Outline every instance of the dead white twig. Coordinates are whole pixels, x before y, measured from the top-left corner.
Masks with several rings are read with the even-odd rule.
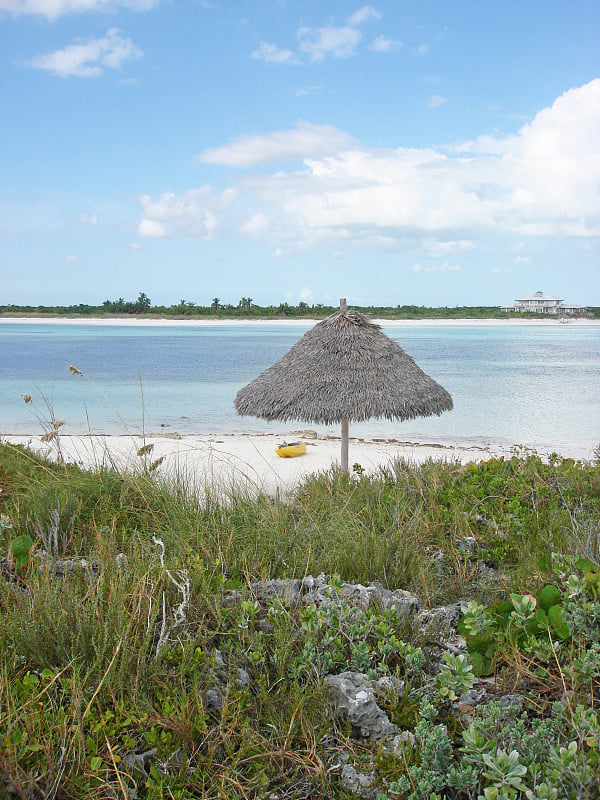
[[[165,547],[163,541],[153,535],[153,542],[159,549],[159,558],[162,567],[169,579],[181,594],[182,598],[181,603],[173,611],[173,621],[167,630],[167,618],[165,592],[162,593],[162,621],[161,630],[157,644],[155,654],[157,660],[161,649],[168,639],[171,632],[186,621],[186,610],[189,604],[190,588],[190,582],[187,570],[182,570],[177,573],[178,577],[177,580],[165,565],[164,558]]]

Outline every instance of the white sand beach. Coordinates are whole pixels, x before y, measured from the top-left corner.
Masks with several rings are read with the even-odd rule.
[[[59,446],[63,459],[87,467],[113,466],[119,470],[139,470],[162,458],[161,463],[156,468],[157,474],[167,479],[181,478],[199,487],[226,489],[234,483],[255,491],[284,495],[294,488],[307,475],[329,469],[340,461],[340,438],[316,438],[291,429],[284,437],[271,434],[242,434],[219,436],[193,435],[176,438],[167,434],[150,434],[144,437],[134,436],[61,435],[49,442],[43,442],[40,436],[1,435],[2,442],[29,446],[34,451],[56,460]],[[366,473],[374,473],[399,457],[413,463],[420,463],[431,458],[463,463],[484,460],[503,453],[485,449],[421,444],[388,440],[364,441],[350,438],[349,465],[359,463]],[[295,458],[280,458],[274,448],[285,439],[289,441],[305,441],[307,449],[306,454]],[[137,455],[145,445],[147,455]]]

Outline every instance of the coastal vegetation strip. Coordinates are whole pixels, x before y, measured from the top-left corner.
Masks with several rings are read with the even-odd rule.
[[[303,301],[295,305],[284,302],[277,305],[258,305],[249,297],[243,297],[235,304],[224,302],[216,296],[209,305],[201,305],[185,298],[170,306],[154,305],[145,293],[141,292],[136,300],[106,300],[100,305],[81,304],[51,306],[10,304],[0,305],[0,316],[78,316],[87,317],[142,316],[146,318],[167,317],[186,319],[322,319],[334,312],[337,307],[320,304],[309,304]],[[494,306],[445,306],[435,307],[399,304],[395,306],[351,306],[355,310],[379,319],[459,319],[463,318],[488,319],[536,318],[547,319],[549,315],[529,312],[505,312]],[[586,313],[578,316],[590,318],[600,318],[600,308],[590,308]]]
[[[96,797],[315,798],[520,798],[597,797],[599,792],[600,698],[600,466],[554,457],[546,461],[527,451],[475,465],[433,461],[415,467],[399,461],[369,477],[357,464],[350,476],[335,470],[308,478],[286,503],[230,485],[219,492],[198,492],[183,480],[165,484],[141,457],[139,471],[90,470],[41,458],[24,447],[0,444],[0,654],[0,791],[12,796]],[[343,691],[353,684],[358,690],[347,704],[363,700],[392,738],[373,739],[344,706]],[[463,645],[450,630],[462,614]]]

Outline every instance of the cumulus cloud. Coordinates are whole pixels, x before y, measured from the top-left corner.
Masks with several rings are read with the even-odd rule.
[[[370,5],[364,5],[348,17],[345,25],[341,26],[330,25],[316,28],[302,27],[298,29],[297,34],[300,50],[305,53],[314,61],[322,61],[327,55],[339,59],[349,58],[355,55],[363,36],[358,26],[371,19],[381,19],[381,14]]]
[[[352,14],[347,20],[347,24],[352,27],[358,26],[371,19],[381,19],[381,13],[369,5],[364,5]]]
[[[85,213],[80,213],[77,219],[80,224],[89,225],[97,225],[99,222],[99,217],[97,213],[93,213],[89,214]]]
[[[99,77],[106,69],[119,69],[124,61],[141,58],[143,54],[133,43],[131,39],[124,37],[118,29],[109,29],[103,38],[92,40],[82,43],[69,45],[61,50],[37,56],[28,63],[35,68],[50,72],[61,77],[75,76],[80,77]]]
[[[271,43],[261,42],[260,46],[251,55],[252,58],[264,61],[268,63],[280,64],[287,63],[296,63],[296,59],[293,52],[288,49],[283,49],[276,45]]]
[[[267,216],[264,213],[258,212],[254,214],[240,226],[240,231],[244,234],[257,238],[266,233],[269,229],[269,221]]]
[[[474,242],[470,240],[457,240],[443,241],[427,240],[423,242],[422,247],[424,254],[434,258],[445,257],[452,254],[462,253],[474,250],[476,246]]]
[[[438,94],[431,96],[428,104],[430,108],[436,108],[441,106],[448,102],[446,98]]]
[[[302,301],[306,302],[313,299],[313,293],[310,288],[305,286],[301,288],[300,292],[298,294],[298,299]]]
[[[372,51],[381,53],[388,52],[391,50],[400,48],[402,46],[402,42],[388,38],[382,35],[376,37],[370,47]]]
[[[318,63],[328,57],[343,59],[355,56],[363,39],[363,35],[360,26],[369,21],[381,19],[381,12],[369,5],[364,5],[351,14],[343,25],[336,25],[332,22],[328,25],[312,27],[304,25],[298,28],[296,32],[299,52],[295,53],[274,43],[261,42],[258,48],[250,54],[252,58],[275,64],[298,63],[307,58]],[[401,43],[381,35],[376,38],[369,48],[376,52],[387,52],[400,46]]]
[[[338,59],[348,58],[356,54],[356,49],[362,38],[362,32],[357,28],[348,26],[336,27],[332,25],[313,29],[306,27],[298,29],[297,34],[300,50],[305,53],[314,61],[320,61],[329,55]]]
[[[424,148],[370,149],[353,142],[348,134],[331,127],[300,123],[296,129],[253,137],[242,137],[221,148],[205,152],[200,158],[207,163],[248,166],[277,159],[304,157],[304,166],[263,175],[241,176],[238,185],[245,220],[251,220],[253,214],[262,214],[268,221],[262,234],[274,247],[296,248],[326,241],[336,249],[342,243],[345,250],[357,243],[377,248],[421,239],[423,256],[446,259],[434,269],[457,269],[450,257],[473,250],[478,235],[484,232],[509,233],[522,237],[530,235],[584,237],[600,236],[600,152],[597,146],[597,133],[600,128],[600,78],[589,83],[565,93],[512,137],[487,137],[484,147],[467,142],[448,148]],[[185,195],[171,198],[167,204],[172,218],[170,230],[194,231],[196,210],[188,208]],[[159,217],[146,214],[147,224],[162,224]],[[239,230],[239,222],[228,223],[226,210],[221,220]],[[204,204],[198,203],[200,216],[205,213]],[[256,236],[256,224],[246,232]]]
[[[518,266],[525,266],[529,264],[531,260],[530,257],[524,256],[517,256],[514,261],[515,265]]]
[[[325,125],[316,125],[300,120],[295,128],[264,134],[238,136],[223,147],[207,149],[196,158],[202,163],[217,164],[233,167],[245,167],[285,160],[321,157],[348,148],[355,147],[356,143],[351,137],[333,126]]]
[[[141,11],[146,10],[157,4],[160,0],[0,0],[0,11],[16,16],[25,15],[35,15],[45,17],[52,20],[69,13],[79,13],[91,11],[104,11],[124,7]]]
[[[425,268],[425,272],[433,273],[436,272],[453,272],[461,270],[461,266],[457,264],[453,264],[449,262],[443,262],[445,263],[431,265]]]
[[[216,195],[208,185],[178,196],[172,193],[165,193],[155,202],[148,196],[141,197],[143,215],[138,228],[138,235],[148,238],[166,238],[182,236],[193,236],[208,240],[213,237],[219,225],[217,213],[228,206],[237,193],[229,191]]]

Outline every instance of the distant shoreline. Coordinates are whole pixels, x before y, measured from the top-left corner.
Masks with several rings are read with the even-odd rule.
[[[107,326],[174,327],[272,326],[283,327],[313,326],[322,320],[306,318],[288,319],[256,318],[238,319],[225,318],[217,319],[177,319],[166,317],[133,316],[129,317],[88,317],[40,315],[38,316],[0,316],[0,324],[34,324]],[[374,317],[373,322],[386,327],[438,327],[442,326],[465,327],[479,327],[554,326],[561,324],[556,316],[547,319],[465,318],[379,319]],[[569,320],[567,324],[578,326],[600,326],[600,319],[576,318]]]

